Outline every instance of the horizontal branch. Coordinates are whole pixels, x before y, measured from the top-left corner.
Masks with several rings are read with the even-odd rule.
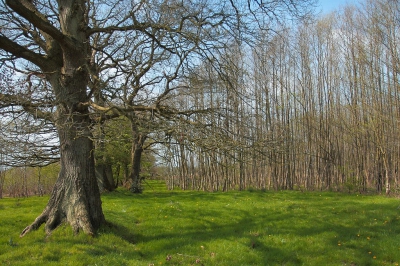
[[[40,54],[34,52],[3,36],[0,36],[0,49],[12,54],[17,57],[25,59],[33,63],[42,69],[52,68],[50,66],[52,65],[50,60],[44,55]]]
[[[35,104],[30,100],[28,100],[21,96],[17,95],[0,93],[0,108],[5,108],[13,106],[19,106],[26,112],[32,115],[37,118],[42,119],[49,121],[53,121],[52,120],[53,117],[51,112],[46,112],[39,109],[40,108],[48,106],[52,106],[52,103],[39,103]]]

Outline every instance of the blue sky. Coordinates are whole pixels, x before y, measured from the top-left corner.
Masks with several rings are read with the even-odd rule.
[[[321,11],[320,10],[324,13],[328,13],[336,10],[348,4],[355,4],[362,1],[363,0],[357,1],[359,0],[319,0],[319,6],[317,9],[317,11]]]

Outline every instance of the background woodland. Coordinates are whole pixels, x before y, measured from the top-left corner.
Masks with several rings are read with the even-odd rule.
[[[243,190],[247,189],[280,190],[288,189],[363,192],[372,191],[397,193],[399,188],[400,134],[400,2],[391,0],[367,1],[359,7],[348,6],[337,12],[320,16],[315,19],[304,19],[300,25],[278,23],[263,27],[275,29],[260,33],[259,38],[251,43],[233,43],[224,55],[215,57],[220,67],[216,68],[211,61],[206,61],[192,71],[167,98],[170,110],[184,110],[169,116],[167,112],[161,117],[154,113],[138,113],[133,124],[122,118],[106,121],[94,127],[96,141],[96,164],[108,165],[115,186],[127,183],[132,160],[132,125],[135,125],[136,136],[144,136],[140,145],[145,155],[141,157],[141,179],[151,178],[164,179],[170,189],[176,188],[212,191]],[[56,164],[42,168],[3,168],[1,172],[0,189],[3,195],[22,196],[51,192],[51,181],[56,179],[57,168]],[[24,150],[4,140],[1,161],[7,161],[12,151]],[[2,132],[11,136],[14,129],[10,124],[2,124]],[[6,73],[1,74],[5,83]]]

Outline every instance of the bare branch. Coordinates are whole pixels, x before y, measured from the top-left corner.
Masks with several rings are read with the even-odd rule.
[[[58,29],[51,24],[46,18],[46,17],[37,10],[30,1],[26,0],[6,0],[7,5],[20,15],[26,19],[36,27],[49,35],[57,41],[61,46],[66,46],[71,49],[80,49],[81,47],[80,43],[76,41],[72,38],[64,34]]]
[[[50,60],[45,56],[34,52],[3,36],[0,36],[0,49],[2,49],[10,53],[19,58],[22,58],[27,60],[35,64],[41,68],[44,69],[51,69],[52,63],[52,61]]]

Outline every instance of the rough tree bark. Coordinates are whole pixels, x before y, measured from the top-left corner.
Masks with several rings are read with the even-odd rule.
[[[51,84],[56,100],[57,110],[54,114],[53,120],[58,132],[60,144],[60,159],[61,169],[49,201],[42,214],[38,216],[34,222],[22,231],[21,237],[45,223],[45,229],[48,234],[63,222],[70,223],[76,233],[81,230],[88,234],[93,235],[102,223],[106,222],[102,211],[100,194],[95,175],[94,149],[90,127],[89,108],[84,104],[88,99],[87,90],[89,78],[88,61],[90,49],[88,45],[89,39],[85,32],[88,24],[86,16],[87,7],[85,0],[68,0],[58,1],[58,12],[60,28],[55,27],[35,6],[36,2],[24,0],[6,0],[6,4],[13,10],[15,16],[22,17],[30,22],[35,28],[39,29],[43,39],[33,38],[38,35],[32,34],[32,40],[42,47],[46,55],[41,54],[27,48],[13,40],[0,35],[0,48],[14,55],[19,58],[23,58],[37,65],[41,70],[47,81]]]
[[[46,223],[45,229],[48,234],[62,223],[66,222],[70,224],[75,232],[77,232],[82,229],[87,234],[94,235],[98,227],[106,221],[102,212],[100,196],[99,190],[95,176],[93,154],[93,144],[90,138],[90,132],[88,126],[87,116],[82,116],[78,113],[70,118],[64,119],[59,119],[66,122],[67,126],[58,126],[61,146],[61,158],[60,162],[61,168],[58,179],[54,187],[49,201],[46,207],[42,213],[32,224],[25,228],[21,234],[23,236],[30,231],[39,228],[41,224]],[[61,117],[66,117],[63,113]],[[67,121],[74,119],[76,121]]]

